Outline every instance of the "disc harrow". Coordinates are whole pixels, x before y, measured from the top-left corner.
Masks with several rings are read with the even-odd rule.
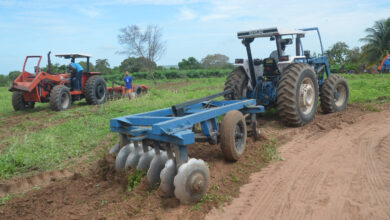
[[[242,133],[247,131],[246,124],[250,127],[256,122],[256,113],[264,112],[264,107],[257,105],[255,99],[215,101],[211,99],[226,95],[230,90],[221,93],[173,106],[169,108],[111,119],[111,132],[118,132],[120,141],[112,147],[109,153],[116,156],[115,166],[116,170],[131,169],[143,170],[147,171],[146,177],[150,187],[155,188],[159,186],[166,198],[174,196],[184,204],[189,204],[199,201],[207,191],[210,180],[210,173],[208,165],[201,159],[189,158],[187,150],[188,145],[198,142],[208,142],[212,144],[218,143],[221,138],[234,134],[233,143],[228,144],[228,151],[234,155],[234,159],[238,159],[243,152],[247,135]],[[222,129],[217,121],[218,117],[226,114],[230,116],[223,122]],[[232,156],[224,152],[225,159],[230,160]],[[201,129],[193,129],[196,124],[200,124]],[[247,122],[244,115],[249,115]],[[227,139],[220,143],[228,143]],[[226,134],[219,133],[225,130]],[[258,134],[254,129],[253,134]]]

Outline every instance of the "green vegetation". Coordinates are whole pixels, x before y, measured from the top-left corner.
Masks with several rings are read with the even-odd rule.
[[[342,75],[347,79],[349,83],[351,96],[350,97],[350,102],[357,102],[361,103],[366,102],[388,102],[390,99],[390,74],[361,74],[357,75],[351,74]]]
[[[232,71],[231,67],[230,69],[205,69],[183,70],[174,69],[166,70],[158,70],[153,73],[154,77],[159,80],[164,79],[169,79],[192,78],[204,78],[221,77],[225,77]],[[120,72],[121,73],[115,73],[108,75],[102,75],[108,81],[118,81],[123,82],[124,73]],[[153,76],[147,72],[136,72],[131,74],[136,80],[141,79],[146,79],[151,80]]]
[[[146,175],[146,171],[133,170],[133,173],[128,176],[128,182],[127,187],[128,191],[133,191],[138,185],[141,181],[144,176]]]
[[[168,107],[178,103],[216,93],[222,90],[225,78],[206,78],[191,80],[187,79],[177,80],[170,80],[169,84],[161,84],[160,87],[154,88],[144,97],[130,101],[125,99],[109,102],[100,106],[92,106],[86,105],[85,101],[76,102],[74,107],[64,112],[54,112],[50,110],[49,104],[45,103],[40,104],[28,113],[12,111],[11,94],[6,88],[0,88],[0,124],[12,123],[8,127],[4,126],[0,127],[2,133],[10,132],[8,136],[1,137],[0,144],[0,178],[8,178],[18,174],[34,171],[51,170],[70,165],[78,158],[102,144],[108,149],[115,143],[116,137],[110,132],[109,123],[111,118]],[[12,134],[8,129],[13,129]],[[150,85],[151,81],[145,81]]]

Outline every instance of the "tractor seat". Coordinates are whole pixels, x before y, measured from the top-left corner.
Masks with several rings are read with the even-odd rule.
[[[267,58],[263,60],[264,72],[264,76],[274,76],[278,74],[278,70],[276,62],[273,58]]]

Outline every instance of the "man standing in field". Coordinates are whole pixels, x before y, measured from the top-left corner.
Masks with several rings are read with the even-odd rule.
[[[132,93],[133,91],[132,86],[132,82],[133,80],[128,71],[126,71],[126,75],[124,79],[124,80],[126,84],[126,96],[130,97],[128,98],[131,99],[132,97]]]

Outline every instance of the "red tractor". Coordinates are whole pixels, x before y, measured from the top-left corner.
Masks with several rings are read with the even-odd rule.
[[[74,90],[71,82],[75,76],[68,73],[51,73],[50,51],[48,54],[48,70],[46,73],[39,68],[42,56],[27,56],[25,60],[22,73],[17,77],[8,90],[13,92],[12,103],[15,111],[30,109],[34,108],[35,102],[50,102],[50,106],[52,110],[59,111],[65,110],[69,108],[73,101],[80,100],[85,98],[88,104],[98,105],[105,103],[108,95],[107,88],[105,80],[101,77],[99,72],[89,72],[89,60],[91,56],[79,54],[59,54],[55,56],[70,59],[74,63],[76,58],[87,58],[87,70],[82,73],[82,90]],[[26,70],[26,65],[30,59],[38,59],[37,64],[31,73]]]

